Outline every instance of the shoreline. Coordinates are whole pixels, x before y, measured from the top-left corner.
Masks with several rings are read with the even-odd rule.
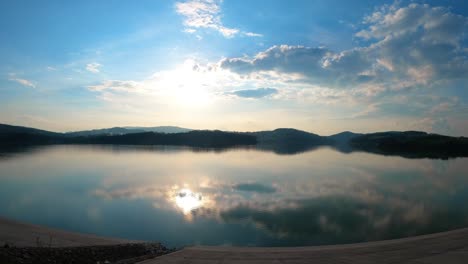
[[[157,257],[175,251],[167,248],[160,243],[98,236],[96,235],[73,232],[26,223],[0,217],[0,263],[21,264],[25,264],[34,263],[38,264],[53,263],[78,263],[82,264],[111,263],[130,264]]]
[[[67,247],[86,246],[109,245],[126,244],[143,243],[148,241],[132,240],[100,236],[96,235],[68,231],[18,221],[2,217],[0,217],[0,246],[8,245],[14,247]]]
[[[177,251],[167,249],[159,243],[150,243],[143,241],[104,237],[60,230],[11,220],[0,217],[0,259],[7,257],[14,257],[7,263],[48,263],[46,262],[37,262],[36,258],[47,256],[59,263],[96,263],[96,258],[101,256],[101,261],[110,260],[114,263],[159,263],[198,263],[223,260],[227,263],[259,263],[279,261],[283,263],[334,263],[464,263],[459,261],[468,258],[468,228],[464,228],[437,233],[397,239],[348,244],[294,247],[240,247],[218,246],[201,246],[187,247]],[[37,237],[44,240],[44,244],[37,244]],[[51,235],[53,239],[49,245],[46,241]],[[59,262],[65,258],[67,262]],[[5,243],[11,243],[6,248]]]
[[[183,249],[157,258],[144,261],[140,264],[207,263],[242,264],[263,263],[304,264],[308,263],[325,264],[350,264],[361,263],[398,264],[464,264],[468,258],[468,227],[444,232],[398,239],[349,244],[296,247],[235,247],[213,246],[201,246],[187,247]]]

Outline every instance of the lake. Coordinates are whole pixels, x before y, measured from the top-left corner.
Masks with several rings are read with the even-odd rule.
[[[36,224],[79,232],[132,239],[159,241],[168,246],[199,245],[272,246],[298,246],[346,243],[398,238],[468,227],[468,158],[446,160],[414,159],[357,152],[342,153],[327,147],[292,155],[283,155],[252,149],[211,150],[169,147],[94,146],[62,145],[39,147],[0,154],[0,216]]]

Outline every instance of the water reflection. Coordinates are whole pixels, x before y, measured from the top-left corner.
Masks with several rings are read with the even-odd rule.
[[[100,148],[81,146],[56,146],[36,150],[29,155],[25,154],[0,161],[0,215],[25,221],[78,231],[138,239],[159,240],[169,245],[179,246],[188,244],[286,246],[344,243],[395,238],[446,230],[468,226],[468,209],[465,202],[468,198],[468,159],[441,160],[407,159],[362,153],[343,154],[330,149],[323,149],[290,156],[252,150],[239,150],[220,153],[208,152],[193,152],[182,149],[172,149],[168,151],[141,151],[137,149],[115,152]]]
[[[178,191],[174,199],[175,204],[181,209],[184,214],[188,214],[194,210],[202,206],[204,202],[201,194],[192,192],[190,189],[180,189],[182,190]]]

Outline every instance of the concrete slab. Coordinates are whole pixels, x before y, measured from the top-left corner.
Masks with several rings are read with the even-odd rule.
[[[394,240],[343,245],[308,247],[281,248],[241,247],[188,247],[177,252],[142,262],[141,264],[183,264],[205,263],[242,264],[253,263],[257,264],[270,263],[294,264],[311,263],[343,264],[352,263],[372,264],[376,263],[383,264],[389,263],[420,264],[434,264],[438,263],[449,264],[455,264],[468,263],[468,228],[447,232]]]
[[[109,245],[141,242],[143,241],[136,241],[114,238],[101,237],[95,235],[78,233],[65,231],[31,224],[23,223],[8,219],[0,218],[0,245],[9,244],[10,246],[23,247],[49,246],[54,247],[77,246]]]

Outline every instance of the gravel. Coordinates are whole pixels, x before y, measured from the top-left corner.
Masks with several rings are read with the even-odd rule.
[[[175,251],[173,249],[169,249],[159,243],[130,243],[128,244],[89,246],[67,247],[12,247],[6,244],[0,248],[0,263],[9,264],[27,264],[32,263],[36,264],[49,263],[57,263],[101,264],[108,263],[129,264],[152,258]]]

